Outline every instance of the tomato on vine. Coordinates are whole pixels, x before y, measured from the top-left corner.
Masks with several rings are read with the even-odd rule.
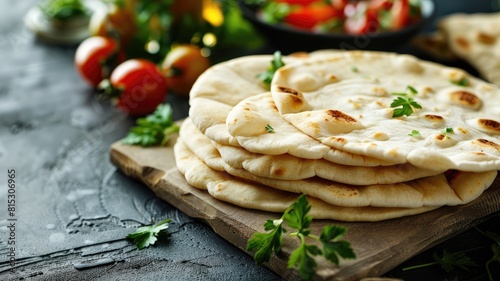
[[[111,38],[100,36],[93,36],[86,39],[80,44],[76,50],[74,61],[77,70],[81,77],[89,84],[95,88],[103,79],[107,78],[120,59],[119,57],[120,50],[118,42]]]
[[[117,107],[132,116],[144,116],[154,111],[165,99],[168,89],[166,80],[163,74],[153,62],[143,59],[129,59],[116,67],[111,74],[109,79],[103,81],[100,85],[101,94],[107,97],[111,97],[115,99]]]
[[[211,63],[208,57],[204,56],[201,49],[194,45],[184,44],[174,46],[167,54],[161,65],[162,72],[164,72],[168,82],[169,88],[171,90],[176,94],[187,97],[192,86],[196,80],[205,70],[211,66]]]

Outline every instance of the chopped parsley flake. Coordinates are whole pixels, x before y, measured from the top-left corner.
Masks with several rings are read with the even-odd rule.
[[[408,136],[415,137],[420,137],[421,135],[421,133],[417,130],[411,130],[413,131],[409,134],[408,135]]]
[[[459,79],[461,80],[453,81],[452,79],[451,83],[452,83],[459,86],[465,87],[469,86],[469,81],[468,79],[464,77],[465,78]]]
[[[417,94],[418,92],[415,88],[410,85],[407,86],[407,90],[408,90],[413,94]]]
[[[271,125],[267,124],[265,128],[268,133],[274,133],[274,129]]]

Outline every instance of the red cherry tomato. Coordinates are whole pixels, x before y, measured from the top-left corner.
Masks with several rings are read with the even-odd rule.
[[[284,22],[298,28],[310,30],[319,23],[339,17],[343,14],[340,10],[336,10],[333,6],[327,5],[323,6],[306,6],[291,12],[284,18]]]
[[[78,72],[85,81],[95,88],[103,79],[108,77],[115,64],[114,59],[117,59],[117,55],[119,51],[119,47],[117,42],[110,38],[98,36],[94,36],[88,38],[81,43],[76,50],[74,62]]]
[[[395,30],[403,28],[409,24],[410,20],[410,7],[409,0],[395,0],[392,7],[390,11],[392,16],[392,23],[391,28]]]
[[[111,87],[118,91],[118,97],[116,106],[129,114],[133,116],[142,116],[153,112],[159,104],[163,102],[167,93],[167,82],[162,73],[154,63],[143,59],[130,59],[117,66],[112,73],[109,80]]]
[[[210,61],[206,56],[203,56],[200,48],[194,45],[186,44],[181,44],[173,47],[167,54],[161,66],[162,71],[164,72],[170,89],[175,94],[183,96],[188,96],[192,86],[199,76],[212,65]]]

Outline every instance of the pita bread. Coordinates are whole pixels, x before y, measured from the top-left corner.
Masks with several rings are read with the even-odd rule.
[[[229,133],[226,120],[235,105],[245,99],[257,96],[268,91],[265,85],[256,78],[258,74],[264,72],[272,59],[271,54],[238,58],[215,65],[202,74],[194,84],[190,94],[190,106],[189,115],[197,128],[213,141],[226,145],[241,146],[252,152],[266,154],[281,154],[288,153],[298,157],[310,159],[318,159],[322,158],[335,163],[348,165],[371,166],[399,164],[399,163],[364,156],[360,156],[334,149],[304,134],[283,120],[274,112],[262,110],[263,114],[272,114],[267,118],[274,118],[272,125],[278,127],[277,121],[283,126],[276,131],[279,138],[268,138],[264,135],[260,138],[248,138],[244,136],[238,136],[234,128],[232,132],[236,137]],[[338,50],[321,50],[304,57],[304,55],[284,58],[287,63],[308,58],[342,54]]]
[[[325,144],[340,150],[399,163],[407,162],[422,168],[430,168],[438,170],[449,169],[478,172],[500,169],[500,88],[475,78],[461,70],[419,60],[413,56],[384,53],[351,51],[339,56],[293,62],[279,69],[274,76],[271,89],[276,106],[282,117],[305,134]],[[409,86],[417,90],[417,94],[410,94],[422,107],[409,116],[392,118],[393,110],[390,105],[396,97],[390,93],[402,93]],[[466,78],[470,84],[466,87],[457,86],[450,81]],[[422,135],[418,137],[408,135],[415,129]],[[447,128],[452,128],[452,133],[441,133]],[[354,66],[360,71],[346,71]]]
[[[253,174],[258,176],[277,179],[290,180],[306,179],[317,176],[324,179],[355,185],[378,184],[382,184],[395,183],[438,174],[435,170],[416,168],[409,164],[402,164],[390,166],[378,166],[374,167],[354,166],[349,166],[337,164],[321,159],[309,159],[299,158],[288,154],[274,155],[258,154],[250,152],[240,147],[226,145],[215,142],[213,142],[199,131],[189,118],[181,124],[180,136],[193,152],[213,169],[220,170],[224,169],[221,163],[226,163],[232,167],[244,169]]]
[[[447,178],[444,174],[421,178],[403,183],[385,184],[377,184],[358,186],[341,183],[316,177],[299,180],[285,180],[259,176],[244,169],[232,166],[222,161],[226,172],[235,177],[264,185],[271,188],[294,193],[303,193],[322,200],[330,204],[338,206],[358,207],[363,206],[416,208],[426,206],[458,205],[467,203],[477,198],[492,183],[496,176],[496,171],[480,173],[472,173],[454,172],[452,177]],[[200,132],[192,125],[188,117],[181,126],[181,130],[188,133],[181,134],[179,138],[188,149],[192,151],[194,155],[212,169],[217,171],[219,166],[211,167],[209,163],[219,163],[213,159],[218,154],[215,146],[210,146],[211,141]],[[203,151],[198,147],[203,147],[207,151]],[[299,168],[305,166],[299,164]]]
[[[441,31],[437,31],[432,33],[422,34],[417,36],[411,40],[411,44],[423,51],[427,54],[433,57],[433,59],[441,61],[454,62],[461,59],[453,52],[449,46],[446,36]]]
[[[272,155],[276,155],[288,153],[295,156],[307,159],[324,159],[331,162],[344,165],[361,166],[367,166],[371,167],[376,166],[399,164],[389,162],[384,160],[350,153],[327,146],[305,134],[282,118],[277,110],[270,92],[252,96],[243,100],[231,109],[226,119],[226,125],[230,135],[235,138],[240,145],[247,150],[252,152]],[[274,129],[271,135],[264,129],[268,123]]]
[[[500,26],[500,13],[478,13],[474,14],[455,14],[447,16],[439,22],[439,29],[447,39],[448,45],[454,54],[470,63],[486,80],[496,84],[500,84],[500,31],[498,27]]]
[[[213,198],[245,208],[282,213],[302,194],[306,194],[313,207],[312,214],[316,219],[330,219],[346,221],[377,221],[422,213],[447,205],[452,206],[466,204],[476,199],[493,183],[500,165],[498,117],[500,112],[498,89],[460,70],[422,61],[410,56],[374,52],[338,51],[327,51],[285,58],[286,66],[277,71],[270,90],[256,78],[257,74],[264,72],[272,59],[270,55],[242,57],[215,65],[200,76],[191,91],[189,118],[183,122],[174,150],[177,167],[192,186],[206,190]],[[419,91],[414,98],[425,107],[409,117],[392,118],[392,110],[389,106],[392,91],[404,91],[409,84]],[[468,79],[469,87],[461,87],[450,83],[464,78]],[[418,129],[423,137],[407,136],[411,131]],[[270,133],[265,128],[270,124],[274,131]],[[447,128],[453,128],[453,132],[441,132]],[[354,66],[358,71],[349,71]]]
[[[174,146],[174,154],[179,171],[185,176],[187,182],[197,188],[207,190],[210,195],[214,198],[244,208],[272,212],[282,213],[298,198],[299,194],[282,191],[261,185],[240,180],[226,173],[213,170],[207,166],[204,162],[197,158],[184,144],[179,138]],[[308,200],[312,207],[310,213],[315,219],[329,219],[343,221],[378,221],[424,213],[439,208],[437,207],[402,208],[366,207],[342,207],[332,205],[313,197],[308,197]],[[200,174],[205,178],[201,181],[202,185],[198,185],[200,182]]]

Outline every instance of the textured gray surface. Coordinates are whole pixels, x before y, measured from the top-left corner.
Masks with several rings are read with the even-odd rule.
[[[133,123],[131,119],[96,99],[87,85],[78,77],[73,65],[74,47],[60,47],[39,42],[23,25],[23,16],[36,1],[11,1],[0,12],[0,209],[0,280],[281,280],[265,267],[256,266],[250,257],[221,238],[205,225],[190,218],[157,198],[141,184],[126,177],[109,162],[108,148],[111,143],[123,137]],[[167,217],[174,219],[168,231],[173,235],[170,239],[146,250],[138,251],[124,237],[137,227]],[[6,207],[8,169],[16,169],[16,263],[13,268],[8,261],[7,239],[9,234]],[[188,109],[187,100],[177,100],[170,97],[169,101],[174,105],[176,119],[184,117]],[[455,240],[448,244],[463,244],[463,240]]]

